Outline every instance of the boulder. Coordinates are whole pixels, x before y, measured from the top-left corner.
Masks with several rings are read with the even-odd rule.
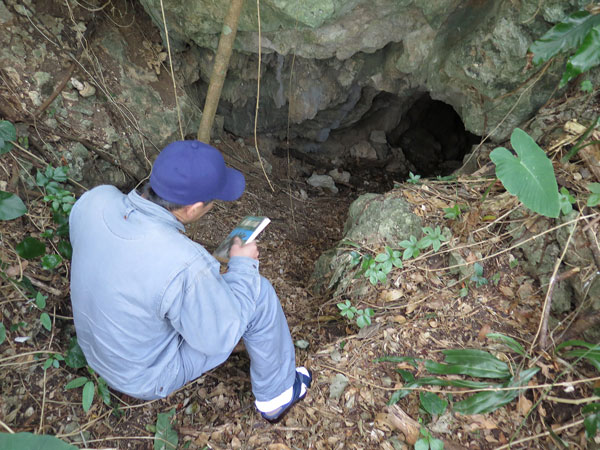
[[[312,276],[312,284],[317,293],[332,289],[337,294],[344,293],[351,296],[357,296],[361,294],[365,287],[366,280],[355,279],[353,275],[356,267],[351,264],[352,259],[351,252],[356,248],[348,242],[368,248],[383,248],[386,244],[396,248],[401,240],[407,239],[410,235],[421,235],[421,219],[412,212],[412,206],[402,198],[398,191],[392,191],[384,195],[369,193],[361,196],[351,204],[345,225],[343,238],[337,246],[324,253],[317,261]]]

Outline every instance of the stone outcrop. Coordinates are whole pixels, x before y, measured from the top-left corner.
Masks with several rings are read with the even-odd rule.
[[[467,129],[477,135],[491,134],[492,140],[501,141],[519,124],[533,115],[547,100],[555,88],[564,66],[564,60],[558,60],[543,73],[534,68],[527,68],[527,50],[532,41],[567,14],[584,7],[589,2],[581,0],[522,0],[517,3],[498,0],[443,0],[432,2],[409,0],[316,0],[305,2],[293,2],[285,0],[262,0],[260,4],[261,36],[257,32],[256,2],[246,2],[240,22],[236,47],[223,95],[222,111],[226,118],[224,127],[238,134],[247,134],[253,123],[257,74],[257,52],[259,40],[262,46],[261,111],[258,126],[264,132],[285,132],[289,114],[293,134],[311,141],[305,148],[315,150],[335,130],[356,124],[370,110],[374,97],[383,92],[397,96],[398,101],[386,116],[388,122],[372,128],[392,132],[405,111],[425,93],[452,106],[461,117]],[[209,76],[213,51],[216,47],[227,2],[203,1],[163,0],[167,21],[175,46],[182,49],[192,43],[197,54],[199,79],[205,83]],[[159,0],[139,0],[158,27],[163,27]],[[198,75],[191,69],[190,83],[195,82]]]

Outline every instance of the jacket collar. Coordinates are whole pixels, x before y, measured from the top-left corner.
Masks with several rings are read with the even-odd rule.
[[[173,214],[166,209],[140,196],[134,189],[129,193],[127,197],[131,205],[127,210],[125,214],[127,216],[135,209],[143,214],[161,222],[165,223],[176,228],[180,231],[185,231],[185,226],[180,222],[177,219]]]

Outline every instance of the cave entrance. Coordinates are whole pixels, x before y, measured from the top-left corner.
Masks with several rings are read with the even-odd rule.
[[[385,189],[393,185],[392,181],[402,181],[408,178],[410,171],[423,177],[447,176],[463,165],[464,156],[471,151],[473,145],[480,142],[480,137],[467,131],[460,117],[452,106],[441,101],[433,100],[428,93],[412,93],[403,97],[385,92],[375,92],[366,87],[362,94],[362,103],[368,103],[364,98],[371,99],[370,105],[360,119],[350,126],[332,131],[324,147],[328,149],[330,155],[346,154],[346,163],[361,171],[370,170],[372,176],[386,179],[381,187]]]
[[[462,166],[464,156],[471,151],[472,146],[480,142],[480,137],[466,130],[461,118],[449,104],[431,98],[429,94],[424,94],[404,113],[398,125],[387,134],[388,143],[393,148],[401,148],[406,159],[414,166],[416,173],[426,177],[449,175]]]

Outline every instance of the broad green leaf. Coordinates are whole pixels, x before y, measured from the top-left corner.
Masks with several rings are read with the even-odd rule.
[[[407,396],[412,391],[406,390],[396,390],[392,395],[387,403],[388,407],[395,404],[401,399]]]
[[[77,369],[84,367],[87,365],[86,359],[77,341],[77,337],[73,337],[70,341],[69,348],[66,355],[65,361],[66,365],[72,368]]]
[[[592,412],[597,413],[595,412],[600,412],[600,403],[592,403],[582,407],[582,413],[585,414]]]
[[[588,207],[593,207],[599,204],[600,204],[600,183],[589,183],[588,188],[592,193],[588,199],[587,204]]]
[[[68,260],[70,260],[72,256],[72,247],[69,241],[65,240],[60,240],[57,245],[57,249],[62,257],[63,257]]]
[[[559,87],[564,87],[568,82],[582,73],[600,64],[600,24],[590,29],[583,41],[581,45],[573,56],[569,58],[563,77],[560,83]]]
[[[564,357],[570,357],[583,358],[587,360],[591,364],[600,372],[600,349],[595,350],[583,349],[574,349],[576,350],[571,350],[564,353],[563,354]]]
[[[11,122],[4,120],[0,120],[0,155],[8,152],[12,149],[13,145],[8,141],[16,141],[16,130],[14,126]]]
[[[25,205],[19,197],[14,194],[4,191],[0,191],[0,220],[11,220],[19,217],[27,213],[27,209]]]
[[[446,400],[441,398],[434,393],[430,392],[420,392],[420,398],[421,404],[426,411],[433,416],[434,415],[439,415],[443,414],[447,407],[448,403]]]
[[[98,394],[103,401],[107,406],[110,406],[111,404],[110,392],[108,386],[106,382],[102,377],[98,377],[97,390]]]
[[[47,296],[45,296],[39,292],[38,291],[35,298],[35,302],[38,307],[38,308],[43,309],[46,307],[46,302]]]
[[[570,15],[562,22],[554,26],[539,39],[530,46],[529,51],[534,54],[533,63],[537,65],[545,62],[557,54],[561,52],[577,49],[583,42],[590,29],[600,23],[600,15],[592,15],[586,11],[579,11]]]
[[[89,410],[93,402],[95,387],[93,381],[89,381],[84,384],[82,395],[82,406],[85,412]]]
[[[510,373],[508,365],[505,362],[501,361],[489,353],[485,351],[474,349],[463,349],[459,350],[451,349],[441,351],[445,356],[445,362],[449,364],[460,364],[472,367],[490,368],[502,372]]]
[[[171,424],[171,419],[175,413],[175,409],[173,409],[167,413],[160,413],[157,415],[156,430],[154,442],[154,450],[168,450],[177,448],[178,440],[177,432],[173,428]]]
[[[49,254],[42,257],[42,267],[48,270],[54,269],[55,268],[62,262],[62,258],[60,255],[56,254]]]
[[[3,323],[0,322],[0,345],[5,341],[6,337],[6,329]]]
[[[600,348],[600,344],[592,344],[582,340],[568,340],[557,345],[556,350],[556,351],[560,351],[564,348],[569,347],[579,346],[584,347],[590,349],[596,349]]]
[[[378,262],[384,262],[388,260],[389,260],[390,256],[386,253],[380,253],[375,257],[375,261]]]
[[[485,388],[500,387],[500,385],[493,383],[476,381],[468,380],[458,380],[460,379],[449,380],[433,377],[424,377],[414,380],[413,379],[415,385],[422,386],[427,385],[444,386],[448,386],[466,388],[472,389]]]
[[[600,414],[591,414],[585,418],[584,423],[586,434],[587,439],[593,439],[596,435],[597,431],[600,421]]]
[[[428,450],[429,448],[429,440],[427,439],[419,439],[414,445],[414,450]]]
[[[52,176],[53,180],[57,181],[58,182],[63,182],[67,181],[68,177],[68,167],[66,166],[61,166],[56,168],[55,168]]]
[[[411,383],[415,381],[414,375],[410,372],[406,370],[402,369],[397,369],[396,372],[400,374],[402,378],[405,383]]]
[[[520,389],[513,389],[515,390],[489,391],[480,392],[461,401],[457,402],[453,405],[454,410],[462,414],[483,414],[491,412],[507,404],[519,395]],[[521,371],[518,376],[513,378],[510,382],[505,384],[504,387],[519,387],[527,384],[532,377],[539,371],[538,367]]]
[[[526,356],[526,352],[520,343],[519,343],[514,339],[508,336],[498,333],[489,333],[485,336],[491,339],[496,339],[501,341],[511,349],[521,356]]]
[[[444,444],[442,440],[435,438],[431,437],[429,441],[430,449],[431,450],[443,450],[444,448]]]
[[[30,236],[26,236],[20,243],[16,245],[15,249],[18,255],[26,259],[32,259],[40,256],[45,253],[45,244],[37,239]]]
[[[527,207],[533,211],[546,216],[554,218],[558,217],[560,210],[558,188],[552,164],[545,153],[526,132],[516,127],[511,136],[511,144],[517,154],[516,158],[507,148],[499,147],[491,152],[490,157],[496,166],[496,174],[507,190],[514,195]]]
[[[40,315],[40,321],[43,327],[47,329],[49,331],[51,331],[52,327],[52,323],[48,313],[44,312]]]
[[[30,433],[23,432],[14,434],[6,433],[0,433],[0,449],[16,449],[39,450],[78,450],[78,448],[63,441],[53,436],[47,435],[37,435]]]
[[[501,378],[499,379],[507,378],[510,374],[509,370],[504,371],[500,371],[492,367],[484,367],[483,363],[480,367],[473,367],[468,365],[452,364],[443,364],[432,361],[425,361],[425,368],[432,373],[442,375],[446,375],[457,374],[483,378]]]
[[[82,386],[87,382],[90,380],[86,377],[78,377],[71,381],[65,385],[65,389],[67,390],[81,387]]]

